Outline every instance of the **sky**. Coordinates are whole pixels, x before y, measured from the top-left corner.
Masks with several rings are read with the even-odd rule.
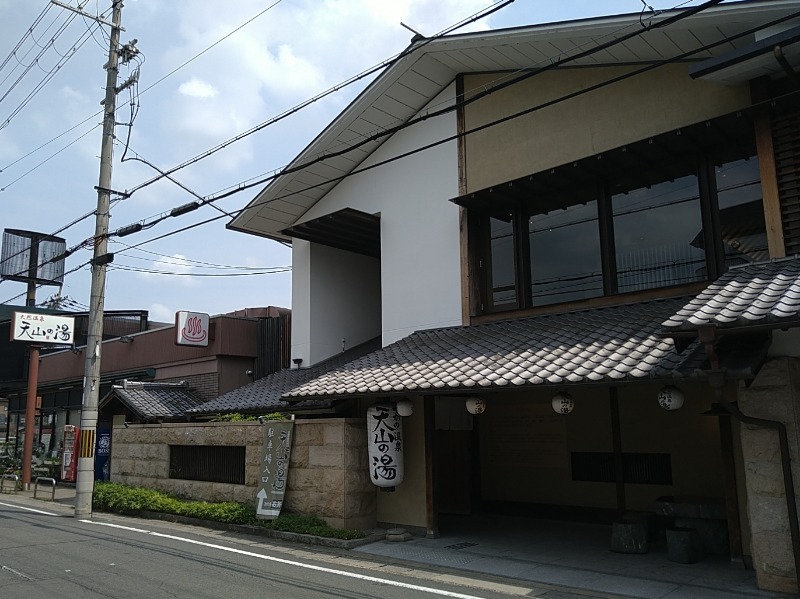
[[[137,58],[120,68],[120,84],[127,80],[138,66],[138,83],[119,92],[111,189],[122,192],[136,188],[166,170],[181,164],[333,88],[406,49],[413,34],[400,23],[430,37],[494,4],[485,0],[239,0],[223,3],[206,0],[126,0],[123,8],[121,44],[136,39]],[[94,235],[101,142],[101,101],[104,95],[109,28],[44,0],[0,0],[0,227],[49,234],[57,233],[74,252],[66,261],[63,287],[43,286],[37,290],[37,304],[60,292],[67,306],[84,311],[89,305],[91,249],[80,246]],[[271,306],[291,307],[291,249],[277,242],[226,229],[230,213],[242,208],[259,193],[256,187],[179,217],[170,217],[148,229],[108,241],[115,260],[108,266],[104,302],[106,310],[147,310],[153,321],[172,322],[177,309],[219,314],[248,307]],[[111,207],[109,231],[153,219],[197,198],[187,190],[204,197],[278,170],[290,162],[372,80],[368,78],[341,89],[175,173],[137,191]],[[460,29],[457,33],[642,11],[643,0],[517,0],[483,20]],[[6,279],[0,283],[0,303],[25,305],[26,284]],[[111,0],[62,0],[90,14],[110,16]],[[663,5],[647,0],[656,9],[673,8],[679,1]]]

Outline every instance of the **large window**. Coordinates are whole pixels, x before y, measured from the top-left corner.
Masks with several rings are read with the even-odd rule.
[[[692,244],[702,225],[698,177],[691,174],[672,181],[661,182],[612,197],[613,223],[615,246],[617,292],[624,292],[673,285],[706,279],[706,259],[704,249]]]
[[[716,279],[732,266],[768,258],[759,171],[751,134],[739,134],[736,143],[687,148],[662,137],[608,153],[583,166],[576,163],[494,187],[483,196],[480,191],[463,200],[479,238],[473,246],[473,264],[480,274],[483,288],[479,311],[485,312],[526,308]]]
[[[542,214],[531,215],[528,220],[529,249],[531,278],[531,291],[534,304],[541,305],[569,301],[603,295],[603,288],[599,233],[597,222],[597,201],[591,201],[585,204],[573,204]]]

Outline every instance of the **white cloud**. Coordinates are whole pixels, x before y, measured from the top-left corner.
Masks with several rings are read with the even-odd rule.
[[[192,97],[201,98],[212,98],[218,95],[218,90],[211,84],[201,80],[196,77],[192,77],[189,81],[185,82],[179,86],[178,90],[181,94]]]
[[[175,319],[175,313],[176,311],[160,303],[152,303],[148,310],[148,317],[150,321],[169,323],[173,323]]]

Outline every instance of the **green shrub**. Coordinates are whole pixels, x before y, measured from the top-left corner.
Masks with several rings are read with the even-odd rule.
[[[258,526],[279,531],[298,533],[345,540],[363,538],[365,533],[357,530],[336,529],[329,526],[320,517],[288,514],[271,521],[257,519],[254,506],[233,502],[210,502],[181,499],[163,492],[145,488],[127,486],[118,483],[97,481],[95,485],[93,495],[93,505],[96,510],[130,514],[137,514],[143,511],[171,514],[211,521],[233,524]]]

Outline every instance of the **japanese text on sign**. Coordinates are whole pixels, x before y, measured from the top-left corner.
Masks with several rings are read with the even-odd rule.
[[[74,318],[55,315],[15,312],[12,333],[12,341],[27,341],[36,343],[69,344],[73,341]]]
[[[403,477],[402,444],[402,429],[401,418],[395,409],[390,406],[372,406],[368,411],[367,417],[368,423],[370,471],[372,481],[378,487],[392,487],[402,482]]]
[[[258,518],[272,519],[278,516],[282,507],[283,499],[287,484],[291,448],[292,422],[272,422],[266,425],[257,500],[256,514]]]

